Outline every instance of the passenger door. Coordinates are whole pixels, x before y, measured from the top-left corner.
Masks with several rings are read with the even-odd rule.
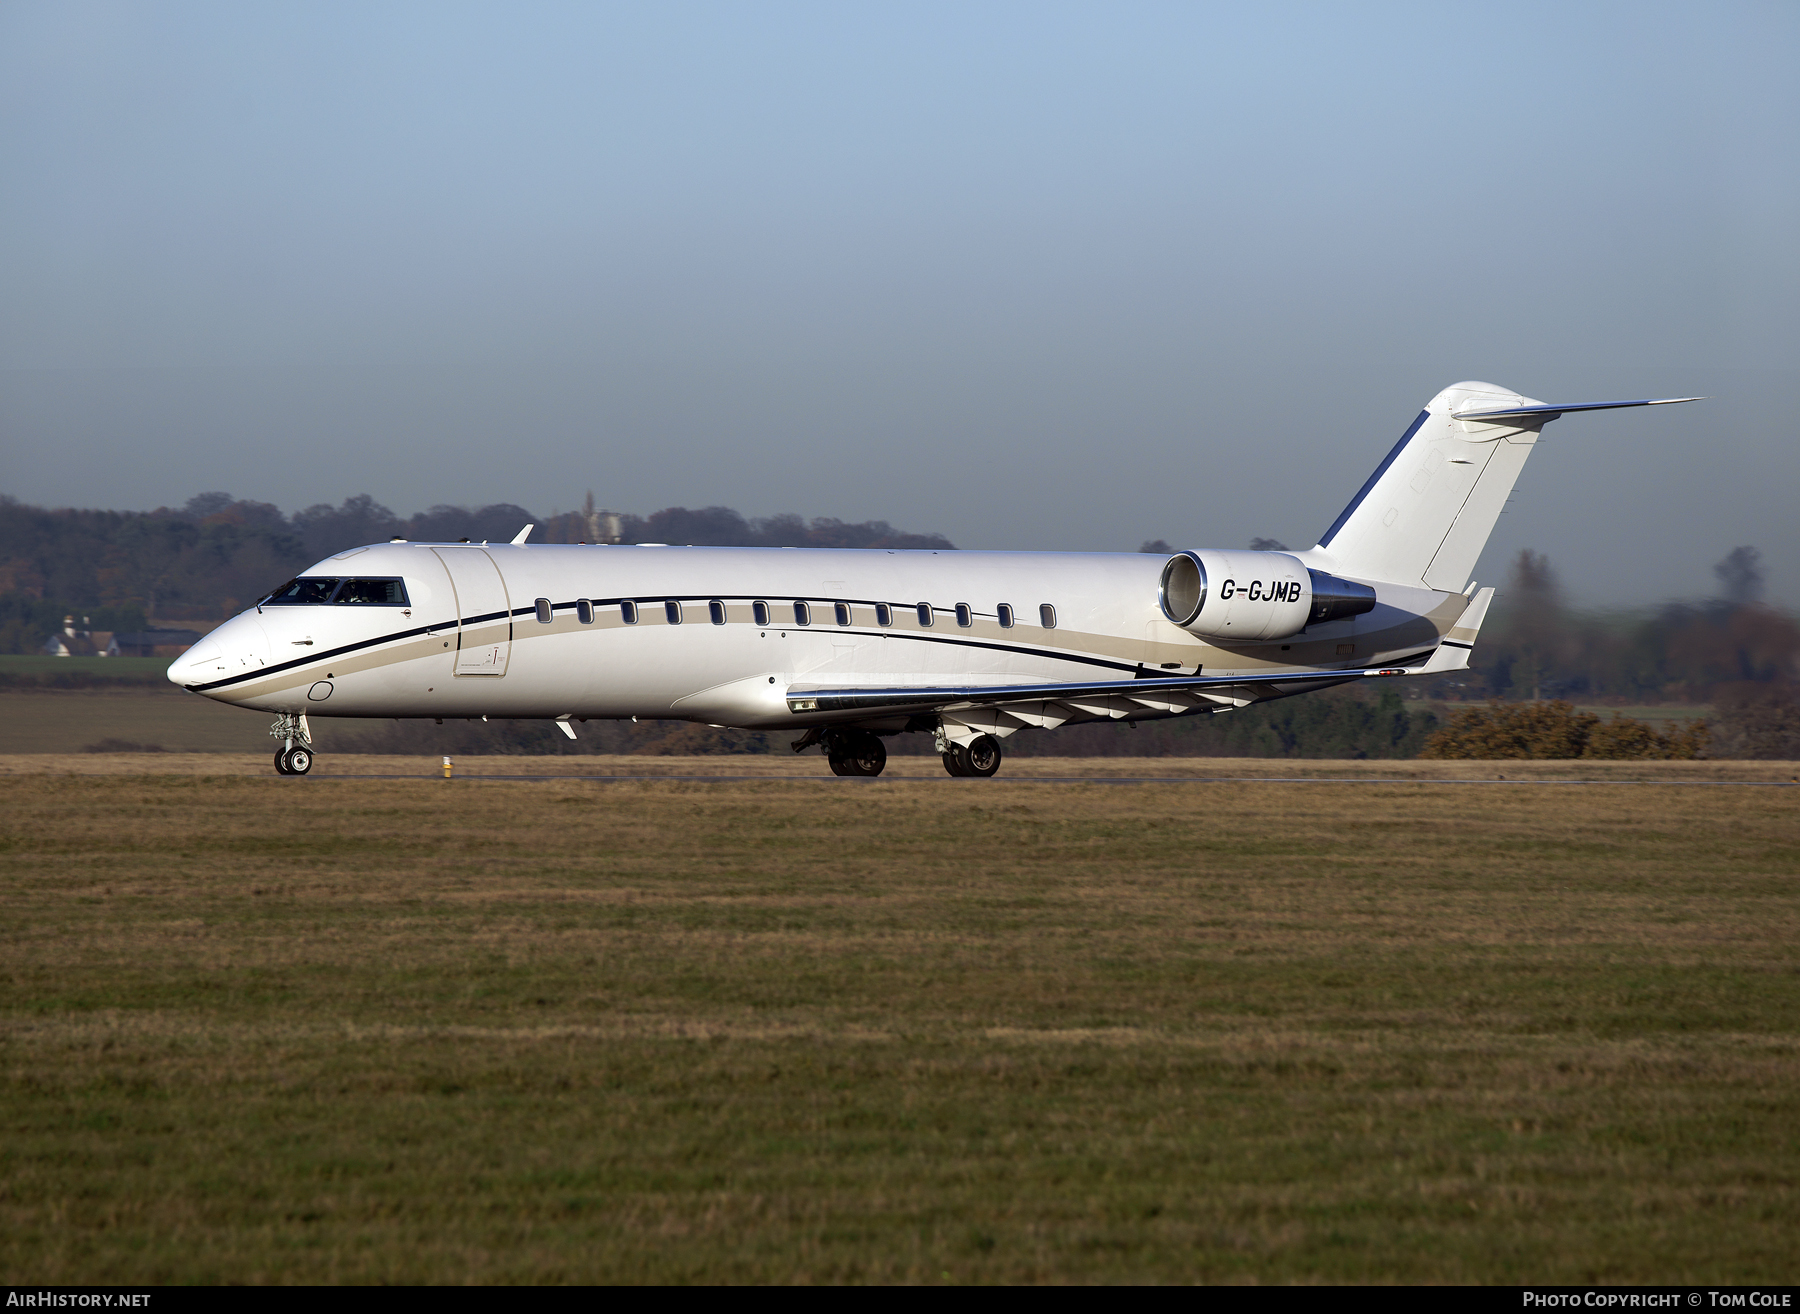
[[[490,555],[480,547],[432,548],[443,562],[453,586],[459,623],[454,675],[497,677],[505,675],[510,657],[512,626],[510,603],[503,578]]]

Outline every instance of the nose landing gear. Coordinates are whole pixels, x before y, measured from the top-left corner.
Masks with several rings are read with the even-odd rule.
[[[311,770],[314,754],[305,714],[282,713],[274,723],[269,732],[272,737],[282,742],[275,755],[274,764],[278,773],[284,775],[305,775]]]

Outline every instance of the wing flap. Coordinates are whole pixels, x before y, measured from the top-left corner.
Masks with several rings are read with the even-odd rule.
[[[1007,716],[1026,726],[1045,729],[1055,728],[1070,720],[1074,713],[1072,709],[1058,702],[1044,701],[1036,702],[1002,704],[1002,708]]]

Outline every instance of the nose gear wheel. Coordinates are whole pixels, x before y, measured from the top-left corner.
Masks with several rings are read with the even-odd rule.
[[[275,766],[278,773],[285,775],[303,775],[309,773],[313,760],[313,755],[310,748],[299,746],[281,749],[275,756]]]
[[[304,775],[310,771],[314,757],[309,728],[305,714],[281,713],[268,733],[280,742],[274,761],[275,769],[281,775]]]

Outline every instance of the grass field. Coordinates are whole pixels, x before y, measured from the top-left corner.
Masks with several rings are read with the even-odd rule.
[[[280,780],[251,757],[204,759],[9,759],[1,763],[0,1266],[6,1282],[731,1281],[1794,1282],[1800,1211],[1800,790],[1779,787],[1206,783],[1109,786],[1057,781],[592,781],[414,780]],[[1380,764],[1365,768],[1545,775],[1576,764]],[[1641,778],[1725,779],[1727,764],[1615,764]],[[1787,780],[1788,765],[1755,763],[1749,773]]]
[[[171,658],[61,658],[45,655],[2,654],[0,658],[0,687],[113,686],[134,686],[170,688],[166,674]]]
[[[0,753],[69,753],[106,739],[125,740],[181,752],[249,752],[268,742],[271,757],[274,745],[266,734],[273,716],[210,701],[167,685],[167,690],[112,689],[53,692],[0,690]]]

